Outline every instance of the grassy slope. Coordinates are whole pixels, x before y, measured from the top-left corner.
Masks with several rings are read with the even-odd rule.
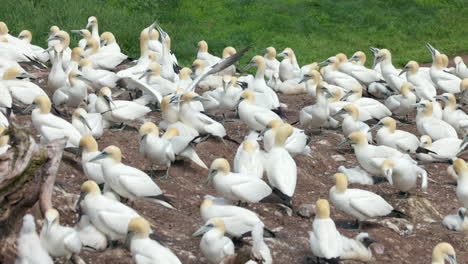
[[[429,42],[442,51],[449,55],[468,52],[468,6],[465,0],[336,0],[308,0],[304,1],[292,0],[190,0],[51,0],[3,0],[1,20],[5,21],[16,36],[23,27],[33,31],[35,44],[43,45],[49,26],[55,24],[66,30],[83,28],[86,24],[88,15],[98,16],[101,33],[104,30],[113,32],[124,51],[133,56],[138,56],[138,39],[139,31],[157,19],[173,40],[173,47],[183,65],[187,65],[194,59],[197,42],[202,39],[207,40],[213,53],[218,55],[225,46],[230,45],[240,48],[246,45],[254,46],[246,58],[258,53],[267,46],[274,46],[280,51],[287,46],[293,48],[298,56],[300,64],[320,61],[338,52],[344,52],[349,55],[356,50],[362,50],[369,54],[368,48],[372,46],[389,48],[394,53],[394,63],[400,65],[412,59],[422,62],[430,60],[429,54],[424,47],[424,42]]]

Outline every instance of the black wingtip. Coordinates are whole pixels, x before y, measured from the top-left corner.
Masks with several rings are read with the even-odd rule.
[[[421,147],[419,146],[416,150],[415,152],[417,153],[421,153],[428,154],[430,153],[438,155],[436,152],[430,150],[423,147]]]
[[[291,199],[293,199],[283,193],[278,189],[275,187],[273,187],[273,192],[268,196],[262,199],[260,202],[265,203],[270,203],[281,204],[286,206],[292,209],[293,208]]]
[[[163,194],[158,195],[149,197],[150,198],[151,198],[162,201],[167,203],[173,207],[176,208],[176,207],[172,200],[168,197]]]
[[[394,209],[388,216],[396,218],[400,218],[409,219],[411,218],[406,214],[398,210]]]

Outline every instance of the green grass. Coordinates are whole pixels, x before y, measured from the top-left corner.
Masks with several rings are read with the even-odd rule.
[[[211,53],[219,55],[225,46],[231,45],[239,49],[247,45],[253,45],[244,61],[269,46],[275,46],[279,52],[287,46],[294,49],[301,64],[320,61],[339,52],[343,52],[349,55],[358,50],[366,51],[370,62],[369,46],[389,48],[392,52],[395,64],[401,65],[412,59],[421,62],[430,62],[430,55],[423,44],[429,42],[447,55],[464,54],[468,53],[468,5],[467,0],[303,0],[156,0],[4,0],[1,5],[2,13],[1,19],[9,25],[12,34],[17,35],[21,29],[27,28],[33,32],[34,43],[44,46],[49,26],[55,24],[64,30],[79,29],[86,25],[88,16],[93,15],[98,16],[100,31],[112,31],[124,51],[132,56],[138,56],[138,33],[157,19],[173,40],[173,47],[182,65],[189,65],[196,55],[196,43],[203,38],[208,42]],[[72,42],[76,43],[77,35]]]

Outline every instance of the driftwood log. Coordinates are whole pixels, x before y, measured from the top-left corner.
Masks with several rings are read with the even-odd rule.
[[[54,140],[45,146],[38,145],[33,137],[23,128],[21,128],[12,123],[6,132],[10,137],[10,145],[12,146],[7,152],[0,156],[0,263],[13,263],[16,255],[16,239],[18,231],[22,222],[22,218],[26,213],[30,209],[38,202],[42,213],[52,206],[52,193],[55,180],[62,157],[63,152],[66,142],[66,138]]]

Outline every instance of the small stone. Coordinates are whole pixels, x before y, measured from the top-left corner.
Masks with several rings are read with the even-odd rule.
[[[346,158],[344,156],[340,155],[333,155],[331,156],[335,161],[339,162],[340,161],[346,161]]]
[[[315,214],[315,205],[311,204],[301,204],[297,212],[298,215],[305,218],[310,218],[314,216]]]

